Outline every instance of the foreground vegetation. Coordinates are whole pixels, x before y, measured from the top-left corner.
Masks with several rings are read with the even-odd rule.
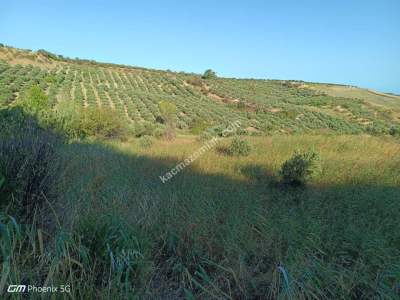
[[[141,140],[61,142],[58,137],[36,127],[33,119],[27,120],[28,127],[20,127],[20,133],[1,140],[2,169],[9,181],[2,190],[1,282],[2,293],[10,283],[21,282],[35,284],[71,284],[72,296],[76,298],[223,298],[229,299],[270,298],[397,298],[400,277],[399,226],[397,221],[400,210],[399,141],[389,137],[351,136],[282,136],[245,138],[253,150],[246,156],[229,156],[221,150],[230,148],[230,138],[225,139],[164,185],[158,177],[203,145],[196,137],[180,136],[173,142],[160,139],[143,148]],[[304,186],[292,187],[281,182],[279,172],[282,164],[292,156],[295,150],[308,151],[311,147],[320,154],[321,172]]]
[[[94,106],[85,85],[99,69],[98,64],[86,64],[80,65],[61,66],[56,72],[28,67],[3,65],[0,74],[1,93],[12,97],[0,110],[0,296],[15,298],[42,298],[40,294],[6,294],[8,284],[70,285],[71,293],[46,295],[58,299],[359,299],[371,298],[394,299],[400,297],[400,201],[400,144],[394,112],[373,108],[365,102],[319,95],[293,87],[285,87],[290,83],[220,79],[209,69],[200,81],[181,73],[182,87],[176,87],[176,96],[166,99],[172,85],[158,85],[155,73],[132,74],[138,85],[131,96],[143,88],[143,101],[134,102],[139,107],[146,103],[156,112],[148,121],[131,117],[119,95],[127,91],[120,82],[105,85],[115,111],[97,101]],[[160,177],[199,150],[215,137],[219,141],[164,184]],[[240,121],[242,126],[229,136],[220,133],[230,120]],[[329,110],[335,103],[348,104],[346,117],[338,117],[345,112]],[[372,120],[372,127],[349,114],[350,110]],[[255,120],[267,126],[262,130],[245,128]],[[63,81],[72,74],[81,74],[83,81]],[[107,69],[103,75],[112,78],[121,71]],[[320,119],[311,127],[309,110]],[[61,96],[60,90],[77,92],[72,96]],[[156,86],[169,91],[161,94],[153,93]],[[83,87],[86,96],[80,97],[78,86]],[[247,101],[233,105],[238,96]],[[191,118],[184,127],[180,121]],[[120,114],[115,103],[121,103]],[[199,97],[189,96],[190,90]],[[58,64],[63,59],[55,56]]]

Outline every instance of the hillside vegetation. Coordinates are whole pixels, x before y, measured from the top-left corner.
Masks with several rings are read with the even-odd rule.
[[[321,85],[319,90],[315,90],[316,84],[294,81],[218,78],[211,69],[201,75],[154,70],[66,58],[43,51],[33,52],[0,46],[0,225],[0,298],[21,299],[356,299],[398,299],[400,295],[400,153],[398,103],[368,98],[361,89],[358,95],[333,95]],[[68,286],[71,292],[54,294],[26,293],[7,293],[7,287],[13,284],[44,286]]]
[[[376,134],[388,134],[393,126],[398,127],[400,123],[400,100],[393,96],[381,96],[367,97],[363,90],[354,88],[359,93],[331,93],[322,85],[315,86],[293,81],[228,79],[212,77],[205,79],[198,75],[160,71],[106,64],[82,60],[69,60],[44,51],[31,52],[0,46],[0,58],[3,62],[0,66],[0,105],[10,105],[33,84],[39,84],[48,95],[52,106],[61,101],[69,101],[85,108],[101,107],[114,111],[125,123],[138,127],[159,123],[158,118],[161,114],[158,107],[159,101],[169,101],[177,106],[177,127],[183,131],[195,126],[199,119],[207,122],[208,127],[223,127],[236,120],[243,122],[243,134],[305,133],[332,132],[347,134],[355,134],[365,132]]]

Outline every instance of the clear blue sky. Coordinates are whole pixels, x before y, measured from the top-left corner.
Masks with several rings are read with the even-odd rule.
[[[386,91],[400,93],[400,0],[320,1],[244,1],[224,0],[202,1],[76,1],[70,0],[26,1],[3,1],[0,8],[0,42],[16,47],[36,50],[42,48],[62,55],[162,69],[193,72],[201,72],[208,68],[215,69],[220,76],[261,78],[298,79],[309,81],[345,83]]]

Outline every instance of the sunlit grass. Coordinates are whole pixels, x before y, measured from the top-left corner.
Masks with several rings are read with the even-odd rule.
[[[399,143],[394,139],[382,137],[361,136],[319,136],[295,135],[293,136],[251,137],[245,137],[253,146],[252,152],[246,157],[232,157],[224,155],[215,150],[219,147],[227,147],[230,139],[221,139],[216,148],[207,152],[191,165],[191,168],[204,174],[221,174],[232,178],[245,180],[246,178],[239,169],[251,165],[266,169],[270,172],[276,173],[283,162],[291,156],[296,149],[303,150],[313,149],[322,155],[323,174],[315,179],[313,183],[322,185],[326,184],[377,183],[392,185],[399,184],[399,179],[387,170],[400,162],[400,150]],[[158,139],[150,149],[140,149],[135,141],[114,144],[115,148],[127,154],[141,155],[151,158],[168,158],[178,162],[189,156],[205,144],[190,136],[183,137],[172,143]],[[174,168],[174,163],[169,166]]]

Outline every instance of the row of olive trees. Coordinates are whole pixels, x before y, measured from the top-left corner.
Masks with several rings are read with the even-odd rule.
[[[88,136],[111,137],[118,137],[127,133],[127,128],[120,120],[116,114],[109,110],[97,107],[89,108],[84,108],[69,101],[60,101],[53,109],[48,97],[38,85],[32,85],[17,102],[16,106],[21,108],[25,114],[29,115],[35,118],[41,126],[49,128],[61,133],[70,138],[76,138]]]
[[[50,103],[48,97],[38,85],[33,85],[18,101],[16,104],[23,109],[24,112],[34,117],[44,126],[48,126],[61,132],[72,138],[76,138],[88,136],[117,137],[127,133],[127,128],[113,111],[99,107],[95,107],[83,108],[82,106],[70,101],[60,101],[53,109]],[[173,102],[163,100],[159,102],[158,106],[160,114],[158,121],[165,125],[164,135],[166,139],[171,140],[175,138],[176,132],[177,107]]]

